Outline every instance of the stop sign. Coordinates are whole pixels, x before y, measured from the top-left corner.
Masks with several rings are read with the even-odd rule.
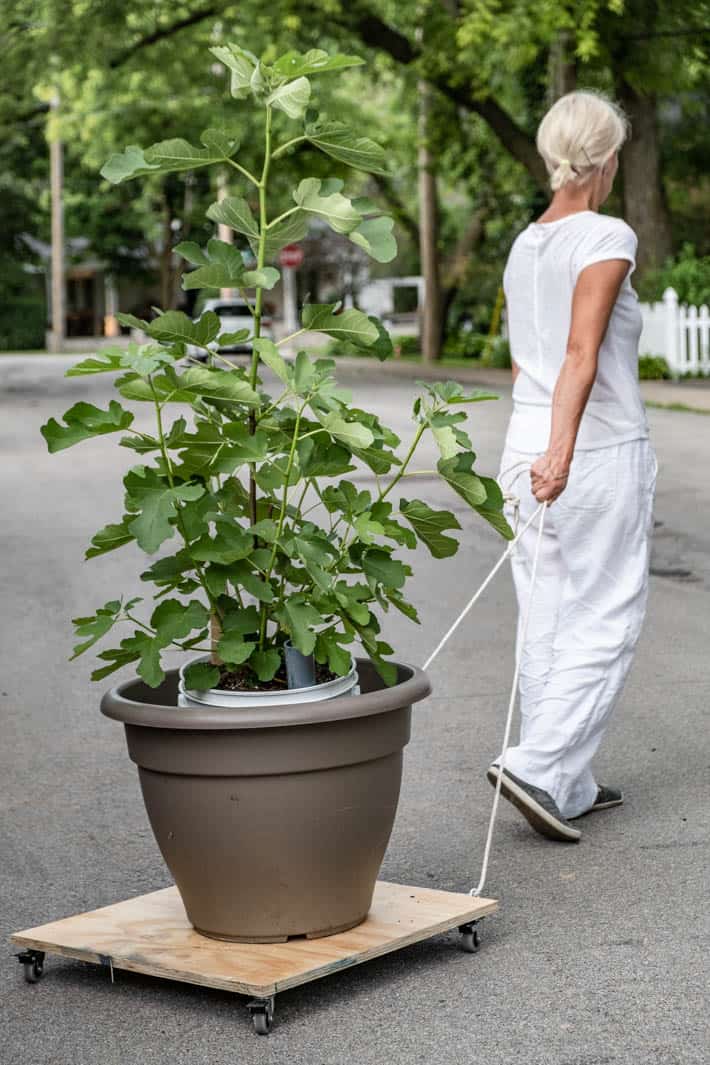
[[[296,244],[288,244],[279,252],[279,262],[282,267],[289,267],[294,268],[300,266],[303,261],[304,256],[302,248]]]

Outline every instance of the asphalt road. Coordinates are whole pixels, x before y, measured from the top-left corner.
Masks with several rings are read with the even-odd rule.
[[[6,938],[11,932],[166,886],[169,881],[143,811],[135,769],[127,758],[122,730],[97,712],[102,686],[89,683],[90,661],[67,662],[72,640],[69,619],[138,586],[139,558],[129,548],[84,564],[82,554],[92,532],[121,514],[120,474],[133,458],[108,438],[49,457],[37,430],[81,397],[104,403],[108,394],[105,380],[64,380],[61,358],[0,358],[0,522],[2,530],[2,669],[0,677],[0,919],[4,950],[0,955],[0,1062],[4,1065],[231,1065],[267,1062],[274,1065],[429,1065],[700,1065],[707,1062],[707,1019],[708,755],[710,536],[710,421],[694,414],[652,410],[649,415],[660,462],[656,544],[649,614],[635,666],[597,764],[599,779],[626,789],[625,807],[587,819],[579,846],[557,846],[535,836],[510,806],[502,809],[486,892],[501,899],[500,914],[486,921],[483,946],[476,957],[459,952],[456,935],[441,935],[380,960],[279,995],[274,1031],[268,1040],[255,1037],[239,996],[120,972],[114,984],[96,967],[50,956],[43,982],[26,986]],[[404,883],[464,891],[477,880],[491,795],[483,770],[498,749],[512,665],[514,607],[511,580],[505,572],[432,668],[434,695],[417,708],[397,821],[382,876]],[[456,509],[465,527],[458,557],[438,563],[419,553],[413,591],[425,623],[419,630],[398,615],[386,627],[401,659],[421,662],[502,549],[499,539],[433,480],[422,478],[418,494]],[[376,407],[404,436],[414,384],[364,364],[342,382],[358,387],[358,405]],[[506,394],[498,402],[473,406],[470,427],[483,471],[494,472],[510,403]]]

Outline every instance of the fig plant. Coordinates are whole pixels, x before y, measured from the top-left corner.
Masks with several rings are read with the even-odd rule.
[[[263,112],[263,166],[256,175],[238,161],[239,128],[205,130],[198,148],[179,138],[144,149],[132,145],[106,162],[101,174],[111,182],[202,167],[229,168],[246,189],[245,196],[230,195],[208,208],[208,218],[233,229],[237,242],[180,243],[175,250],[193,268],[183,274],[183,289],[238,289],[248,301],[253,317],[252,332],[225,334],[211,309],[195,320],[176,310],[159,311],[150,322],[120,314],[121,323],[141,329],[149,342],[105,349],[70,368],[67,377],[113,372],[121,400],[153,406],[156,427],[150,434],[134,427],[134,414],[116,399],[105,410],[83,401],[41,428],[51,452],[106,433],[122,433],[119,444],[136,452],[140,462],[125,475],[124,516],[95,534],[85,556],[91,559],[133,542],[149,555],[162,552],[140,576],[155,587],[152,614],[137,617],[138,598],[119,598],[76,620],[76,658],[124,621],[134,631],[98,654],[102,665],[91,674],[96,681],[131,662],[151,687],[164,680],[162,657],[166,650],[210,652],[210,660],[192,662],[185,677],[189,688],[217,687],[225,671],[238,671],[258,687],[281,673],[284,640],[341,676],[351,667],[350,645],[358,640],[388,684],[396,679],[378,618],[392,607],[418,620],[403,591],[412,569],[397,554],[422,542],[436,559],[455,554],[459,521],[449,510],[436,510],[420,499],[395,498],[424,434],[432,433],[440,450],[437,472],[466,503],[506,537],[513,535],[503,515],[503,496],[494,479],[477,475],[463,407],[494,396],[465,390],[454,382],[424,384],[413,408],[413,436],[407,447],[372,413],[359,408],[335,381],[335,363],[300,350],[292,361],[283,357],[284,346],[308,330],[348,341],[384,359],[392,353],[391,339],[377,318],[337,304],[304,304],[298,331],[276,343],[261,335],[263,294],[280,280],[275,264],[280,248],[304,237],[313,218],[322,219],[380,263],[395,258],[393,223],[367,197],[347,197],[340,179],[303,178],[292,192],[293,204],[277,214],[269,212],[269,181],[280,158],[299,144],[308,144],[341,163],[365,172],[385,172],[385,154],[378,145],[310,109],[311,76],[360,64],[360,58],[317,51],[289,52],[268,65],[235,44],[211,50],[231,73],[231,97]],[[251,364],[243,369],[219,353],[222,348],[240,343],[251,345]],[[347,475],[364,466],[372,473],[375,489],[356,485]],[[277,382],[275,399],[263,390],[263,366]],[[288,136],[288,122],[298,122],[296,134]]]

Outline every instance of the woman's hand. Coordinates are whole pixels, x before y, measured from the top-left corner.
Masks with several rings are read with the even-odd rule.
[[[531,484],[532,492],[538,502],[544,502],[551,503],[563,492],[567,484],[569,469],[569,464],[553,457],[549,453],[545,453],[531,465]]]

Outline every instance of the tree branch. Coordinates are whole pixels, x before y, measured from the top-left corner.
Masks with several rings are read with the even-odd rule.
[[[122,65],[131,58],[137,52],[143,49],[170,37],[184,29],[195,25],[221,12],[223,5],[219,3],[211,3],[205,7],[197,10],[189,15],[167,26],[160,28],[140,39],[110,60],[109,67],[114,69]]]
[[[480,116],[513,158],[522,164],[537,184],[546,189],[548,185],[546,169],[536,149],[534,141],[496,101],[490,98],[479,99],[468,85],[453,85],[445,75],[428,76],[430,83],[459,106]],[[362,11],[353,6],[339,18],[340,24],[345,28],[355,32],[364,44],[378,51],[385,52],[399,64],[408,65],[420,58],[421,53],[406,36],[369,11]]]

